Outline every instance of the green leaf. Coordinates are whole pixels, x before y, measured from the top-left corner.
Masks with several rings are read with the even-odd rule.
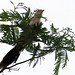
[[[61,59],[60,56],[55,64],[56,65],[54,71],[54,75],[58,75],[59,70],[61,62]]]

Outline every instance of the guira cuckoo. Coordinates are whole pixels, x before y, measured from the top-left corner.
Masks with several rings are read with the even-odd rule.
[[[11,63],[16,62],[20,54],[21,50],[23,49],[23,46],[22,45],[26,43],[26,41],[23,42],[22,40],[23,44],[21,45],[20,44],[16,44],[16,46],[7,53],[3,58],[2,61],[0,62],[0,68],[1,69],[0,72],[3,72],[4,69],[7,68],[8,65],[10,65]],[[41,17],[44,10],[41,10],[41,9],[36,10],[35,14],[34,15],[29,24],[30,26],[34,25],[34,24],[37,25],[37,23],[40,23],[40,19],[41,19]],[[19,40],[22,39],[21,38]],[[27,42],[28,42],[28,41]]]

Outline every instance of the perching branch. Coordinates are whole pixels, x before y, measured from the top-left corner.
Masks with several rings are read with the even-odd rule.
[[[5,69],[9,69],[9,71],[12,70],[11,68],[18,65],[25,63],[29,61],[33,61],[35,58],[38,58],[42,56],[38,56],[33,59],[34,58],[31,58],[26,60],[15,64],[11,66],[7,67],[0,71],[0,73],[4,71]]]

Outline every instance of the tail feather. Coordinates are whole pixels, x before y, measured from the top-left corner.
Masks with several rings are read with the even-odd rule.
[[[0,70],[1,68],[0,72],[1,72],[9,65],[14,62],[16,62],[20,54],[21,49],[20,51],[21,48],[17,48],[17,46],[16,46],[8,52],[4,57],[0,63]]]
[[[6,68],[5,63],[4,65],[1,61],[0,66],[0,73],[4,71],[3,70]]]

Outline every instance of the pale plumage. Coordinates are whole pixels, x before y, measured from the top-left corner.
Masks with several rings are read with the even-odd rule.
[[[38,23],[39,25],[40,21],[40,20],[42,16],[42,14],[44,10],[39,9],[37,10],[36,11],[36,12],[33,17],[29,25],[33,25]]]

